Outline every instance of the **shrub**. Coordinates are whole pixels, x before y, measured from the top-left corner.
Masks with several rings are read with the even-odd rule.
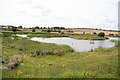
[[[50,33],[52,31],[49,29],[46,31]]]
[[[61,32],[61,34],[64,34],[64,32]]]
[[[92,33],[96,35],[97,33],[96,32]]]
[[[15,32],[17,31],[17,28],[16,27],[12,27],[12,31]]]
[[[9,33],[2,33],[0,36],[3,37],[10,37],[12,35]]]
[[[82,33],[85,34],[85,32]]]
[[[99,34],[98,32],[98,36],[103,37],[105,36],[105,33],[104,32],[100,32]]]
[[[35,32],[35,29],[32,29],[32,32]]]
[[[119,37],[117,33],[115,36]]]
[[[8,68],[9,69],[15,69],[19,64],[23,62],[23,58],[22,58],[19,56],[17,55],[13,55],[15,56],[3,56],[2,64]]]
[[[109,34],[109,36],[114,36],[114,34]]]
[[[61,33],[60,29],[58,32]]]

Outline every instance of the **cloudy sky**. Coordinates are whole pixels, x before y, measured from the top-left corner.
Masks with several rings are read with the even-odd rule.
[[[44,26],[48,27],[55,26],[69,27],[92,28],[112,29],[117,30],[118,28],[118,4],[119,0],[0,0],[0,25],[13,25],[17,26],[21,25],[25,27]]]

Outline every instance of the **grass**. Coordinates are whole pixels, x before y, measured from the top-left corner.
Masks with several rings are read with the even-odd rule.
[[[103,37],[100,37],[94,34],[74,34],[69,36],[72,38],[78,39],[91,40],[105,40],[107,38]]]
[[[42,33],[36,34],[32,33],[34,34],[28,34],[28,37],[49,37],[47,38],[52,37],[69,37],[77,39],[91,40],[105,40],[107,38],[103,37],[100,37],[96,35],[88,34],[72,34],[64,33],[66,34],[56,33]]]
[[[31,34],[28,34],[28,37],[48,37],[46,38],[55,37],[69,37],[69,35],[67,34],[53,33],[49,33],[45,32],[46,33],[42,33],[36,34],[37,33],[33,34],[35,33]]]
[[[49,54],[54,55],[62,55],[60,54],[68,52],[72,52],[75,51],[68,46],[64,45],[59,45],[55,44],[45,43],[35,42],[28,39],[17,37],[11,37],[13,38],[8,37],[4,37],[2,42],[3,44],[3,51],[12,52],[10,51],[6,51],[9,50],[14,50],[12,51],[16,50],[18,54],[19,53],[31,54],[35,55],[33,54],[40,55],[45,55]]]
[[[117,45],[113,48],[100,48],[87,52],[74,52],[70,47],[63,45],[50,44],[37,42],[34,42],[24,38],[16,37],[13,39],[10,37],[2,37],[3,41],[2,43],[3,49],[3,55],[8,56],[18,55],[23,58],[23,63],[20,63],[16,68],[11,70],[9,69],[4,69],[3,72],[3,78],[118,78],[118,71],[116,70],[120,69],[118,67],[118,48],[120,45],[117,44],[119,42],[115,41]],[[30,54],[35,54],[35,56],[30,56]],[[45,55],[40,55],[41,53]],[[57,54],[62,54],[60,55],[55,55]],[[55,54],[53,53],[56,52]],[[39,56],[38,54],[39,52]]]
[[[27,36],[31,38],[34,37],[48,37],[46,38],[54,37],[69,37],[77,39],[91,40],[103,40],[107,39],[104,37],[100,37],[94,34],[79,34],[69,33],[71,34],[67,33],[56,33],[42,32],[14,32],[16,33],[12,32],[1,32],[3,33],[2,36],[8,37],[13,34],[25,34],[29,35]]]

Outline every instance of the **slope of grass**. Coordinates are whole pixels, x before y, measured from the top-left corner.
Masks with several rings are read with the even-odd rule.
[[[22,57],[23,59],[23,63],[22,63],[17,67],[16,68],[11,70],[9,69],[4,69],[3,72],[3,78],[118,78],[118,71],[116,70],[120,69],[118,67],[118,49],[119,45],[117,43],[116,46],[114,48],[110,48],[106,49],[100,48],[87,52],[73,52],[73,51],[70,47],[62,45],[48,44],[41,43],[35,42],[25,39],[17,37],[18,38],[13,39],[9,37],[3,37],[3,55],[11,56],[12,55],[18,55]],[[36,50],[40,50],[38,49],[46,51],[49,50],[54,52],[54,50],[58,50],[58,53],[62,50],[64,54],[60,55],[62,56],[50,55],[44,55],[39,57],[39,55],[38,55],[34,57],[29,56],[30,53],[31,55],[31,51]]]
[[[17,53],[24,54],[22,53],[26,54],[30,55],[30,54],[45,55],[49,54],[56,55],[63,54],[61,53],[73,52],[74,50],[68,46],[64,45],[59,45],[55,44],[45,43],[35,42],[25,38],[15,37],[10,37],[12,38],[8,37],[4,37],[2,40],[3,46],[3,51],[9,52],[13,51],[13,52],[16,51],[15,53]],[[9,54],[11,53],[7,53]]]

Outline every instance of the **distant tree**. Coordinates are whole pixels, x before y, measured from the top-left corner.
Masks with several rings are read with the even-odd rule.
[[[22,26],[18,26],[18,28],[22,28]]]
[[[92,33],[96,35],[97,33],[96,32]]]
[[[118,37],[118,34],[115,34],[116,37]]]
[[[50,29],[50,27],[47,28]]]
[[[64,34],[64,32],[61,32],[61,34]]]
[[[48,29],[45,27],[43,27],[43,29]]]
[[[39,29],[39,26],[36,26],[35,29]]]
[[[32,32],[35,32],[35,28],[34,29],[33,27]]]
[[[61,30],[57,31],[60,33],[61,33]]]
[[[65,29],[65,27],[61,27],[60,29]]]
[[[17,27],[12,27],[12,31],[15,32],[17,31]]]
[[[82,33],[85,34],[85,32]]]
[[[52,27],[52,29],[61,29],[58,27]]]
[[[109,36],[114,36],[114,34],[109,34]]]
[[[104,32],[100,32],[99,34],[98,32],[98,36],[103,37],[105,36],[105,33]]]
[[[46,31],[50,33],[52,31],[49,29]]]
[[[42,27],[39,28],[42,29]]]

